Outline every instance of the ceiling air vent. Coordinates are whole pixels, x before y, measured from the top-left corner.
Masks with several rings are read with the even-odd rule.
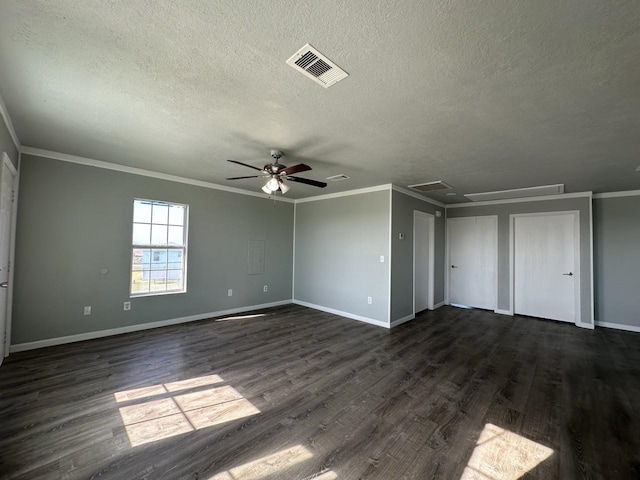
[[[290,58],[288,59],[286,63],[321,85],[326,88],[333,85],[349,75],[334,63],[308,44],[303,47]]]
[[[433,182],[429,182],[420,184],[410,185],[408,187],[421,192],[426,192],[451,189],[454,188],[442,181],[435,181]]]
[[[327,180],[332,181],[339,181],[349,179],[350,177],[343,174],[337,174],[339,175],[329,176],[331,177],[326,177]]]

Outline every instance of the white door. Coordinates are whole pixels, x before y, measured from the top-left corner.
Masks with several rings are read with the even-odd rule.
[[[3,154],[0,176],[0,364],[8,352],[6,348],[7,341],[6,337],[7,333],[7,313],[8,289],[10,262],[10,250],[14,189],[15,171],[6,154]]]
[[[577,214],[571,213],[515,216],[513,229],[514,267],[514,313],[523,315],[572,322],[576,321],[576,295],[579,291],[576,284],[579,280],[579,267],[578,221]]]
[[[449,303],[453,304],[493,310],[496,308],[497,216],[480,216],[448,219],[449,257]]]
[[[414,211],[414,306],[414,314],[427,309],[433,309],[433,267],[434,247],[433,243],[434,227],[434,217],[419,211]]]

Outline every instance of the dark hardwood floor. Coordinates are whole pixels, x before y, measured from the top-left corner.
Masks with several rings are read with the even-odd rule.
[[[210,320],[14,354],[0,368],[0,479],[197,479],[201,480],[332,479],[444,479],[448,480],[559,479],[640,479],[640,334],[603,329],[587,331],[568,324],[447,307],[419,315],[417,319],[391,331],[291,304],[226,320]]]

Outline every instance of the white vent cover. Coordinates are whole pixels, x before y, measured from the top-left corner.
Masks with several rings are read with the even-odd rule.
[[[419,184],[409,185],[409,188],[422,192],[428,192],[432,191],[452,189],[451,186],[442,181],[433,181],[435,182],[430,182]]]
[[[519,198],[539,196],[559,194],[564,194],[564,184],[556,184],[554,185],[550,185],[507,190],[472,194],[465,194],[464,196],[470,200],[475,201],[481,201],[498,200]]]
[[[349,179],[350,177],[343,174],[337,174],[339,175],[335,175],[328,177],[326,177],[327,180],[332,181],[339,181]]]
[[[326,88],[347,77],[348,73],[343,70],[315,49],[311,45],[307,44],[286,61],[287,64],[299,71],[319,84]]]

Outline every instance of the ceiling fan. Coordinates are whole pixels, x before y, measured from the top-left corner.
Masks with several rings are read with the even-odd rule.
[[[268,178],[267,183],[261,188],[264,192],[270,195],[278,191],[284,194],[290,189],[285,183],[285,180],[301,183],[321,188],[325,188],[327,183],[300,177],[291,176],[296,173],[313,170],[307,165],[302,163],[287,167],[278,162],[284,156],[283,152],[276,150],[271,150],[270,154],[275,161],[266,165],[261,168],[234,160],[228,160],[229,162],[241,165],[261,172],[261,175],[235,177],[227,178],[227,180],[235,180],[251,178]]]

